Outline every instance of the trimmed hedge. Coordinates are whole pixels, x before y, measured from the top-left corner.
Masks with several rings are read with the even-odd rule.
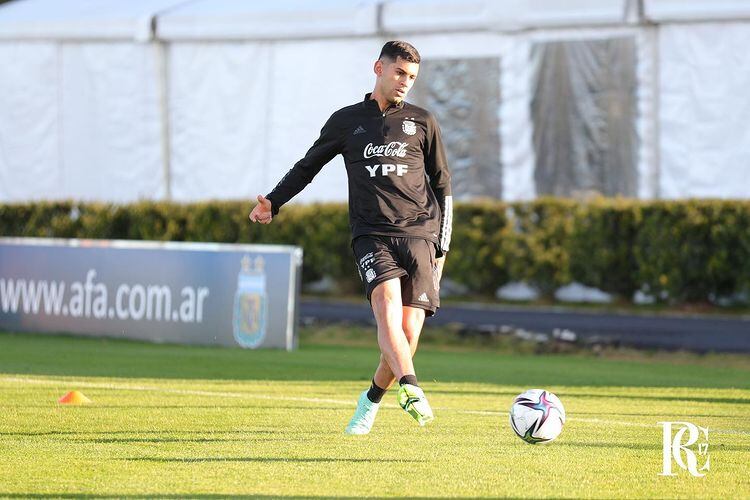
[[[574,280],[629,299],[641,287],[661,300],[673,302],[700,301],[750,292],[750,201],[701,200],[645,202],[621,199],[598,199],[587,202],[558,199],[541,199],[525,203],[480,202],[459,204],[455,207],[452,246],[446,264],[446,275],[477,293],[493,294],[497,287],[510,281],[527,281],[548,294]],[[302,280],[307,283],[329,275],[346,288],[358,289],[359,284],[350,245],[347,205],[341,203],[286,206],[270,225],[256,225],[246,221],[253,202],[210,202],[189,204],[142,202],[128,205],[64,202],[42,202],[38,203],[0,205],[0,234],[6,236],[124,239],[292,244],[302,246],[306,254]]]

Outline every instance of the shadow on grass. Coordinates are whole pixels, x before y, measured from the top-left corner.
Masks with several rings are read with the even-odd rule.
[[[257,457],[131,457],[120,459],[127,461],[138,461],[164,463],[173,463],[171,462],[186,463],[215,462],[263,462],[316,463],[371,463],[375,464],[384,463],[414,463],[427,462],[424,460],[404,460],[377,458],[364,459],[358,458],[313,457],[309,458]]]
[[[156,498],[177,499],[193,498],[204,499],[244,498],[261,499],[303,499],[318,498],[348,500],[364,500],[379,499],[384,497],[355,496],[357,497],[345,496],[323,495],[316,496],[312,495],[299,496],[293,495],[270,495],[248,494],[227,494],[223,493],[219,494],[203,493],[166,494],[162,493],[140,494],[124,494],[120,493],[98,494],[72,493],[5,493],[0,490],[0,497],[5,498],[51,498],[76,499],[80,498],[93,499],[109,499],[113,498],[136,499],[152,499]],[[413,496],[408,497],[417,500],[437,498],[433,496],[426,497]],[[473,499],[477,497],[459,497],[451,496],[450,498],[458,500],[464,500]],[[507,498],[517,498],[515,497],[504,497]]]
[[[171,437],[175,435],[188,434],[190,435],[197,434],[205,435],[208,431],[204,430],[186,431],[182,430],[176,431],[163,431],[145,430],[141,431],[137,430],[121,431],[112,430],[80,432],[76,431],[47,431],[15,432],[0,432],[0,437],[6,436],[25,437],[73,436],[112,435],[133,435],[148,434],[163,435],[167,437]],[[285,429],[283,431],[269,430],[244,430],[222,431],[215,431],[214,434],[229,435],[235,434],[246,435],[274,435],[279,434],[285,436],[296,432]]]
[[[165,437],[163,438],[104,438],[82,439],[74,439],[73,442],[82,443],[118,444],[137,443],[199,443],[236,442],[240,442],[247,441],[247,439],[237,438],[171,438]],[[289,441],[289,438],[268,438],[264,437],[262,441],[281,440]]]

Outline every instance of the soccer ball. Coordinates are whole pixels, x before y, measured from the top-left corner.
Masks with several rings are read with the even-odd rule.
[[[551,392],[540,389],[530,389],[516,397],[510,410],[510,424],[516,435],[526,442],[532,444],[550,442],[559,436],[566,419],[564,408],[559,398]]]

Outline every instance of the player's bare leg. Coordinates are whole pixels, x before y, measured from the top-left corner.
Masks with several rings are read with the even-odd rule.
[[[415,371],[413,366],[411,349],[403,328],[403,308],[402,304],[400,278],[394,278],[378,285],[371,294],[371,302],[377,325],[378,342],[382,355],[396,378],[400,379],[406,375],[415,375]]]
[[[355,414],[346,429],[348,434],[367,434],[373,425],[380,401],[386,389],[392,385],[398,373],[400,380],[414,383],[403,383],[399,392],[399,404],[422,425],[432,420],[432,412],[422,391],[416,384],[416,377],[411,359],[416,350],[425,315],[424,310],[401,305],[400,279],[394,279],[377,286],[371,295],[371,302],[378,326],[378,339],[381,350],[380,363],[373,378],[373,383],[369,391],[364,391],[360,396]],[[389,358],[397,367],[395,371],[390,367]],[[408,363],[403,359],[408,356]]]
[[[417,349],[419,339],[425,318],[425,309],[407,306],[402,306],[402,328],[410,348],[410,352],[412,359]],[[390,388],[396,380],[395,374],[393,373],[383,354],[381,354],[380,361],[375,373],[373,380],[376,386],[386,390]]]
[[[393,279],[385,282],[374,289],[371,295],[371,301],[378,328],[378,339],[382,357],[390,369],[395,379],[399,381],[398,401],[401,407],[421,425],[425,425],[433,419],[432,411],[422,390],[418,385],[412,359],[412,351],[404,329],[404,309],[401,298],[401,288],[400,279]]]
[[[413,365],[411,359],[411,350],[402,327],[403,315],[402,311],[400,279],[396,278],[384,282],[378,285],[371,294],[371,302],[377,325],[378,335],[378,341],[381,351],[381,358],[387,364],[393,363],[397,372],[403,376],[407,374],[415,378]],[[357,408],[346,429],[346,433],[356,435],[367,434],[371,430],[379,407],[380,400],[385,391],[379,388],[373,380],[373,385],[369,391],[364,391],[359,398]],[[377,397],[372,397],[373,393],[377,393]]]

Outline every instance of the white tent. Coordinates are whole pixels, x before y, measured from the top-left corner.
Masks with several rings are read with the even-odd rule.
[[[130,0],[126,2],[115,0],[23,0],[6,3],[2,6],[0,12],[0,41],[28,41],[32,40],[51,41],[67,40],[72,41],[148,41],[152,39],[154,18],[158,13],[190,0]]]
[[[750,3],[745,0],[644,0],[643,4],[644,18],[649,21],[656,23],[686,22],[727,21],[750,20]]]
[[[539,87],[539,49],[560,42],[630,40],[635,53],[634,166],[637,185],[631,193],[639,197],[748,197],[750,138],[744,124],[750,102],[746,49],[750,34],[749,7],[744,1],[672,0],[499,0],[353,0],[250,2],[227,0],[18,0],[0,6],[0,202],[58,198],[116,201],[169,198],[179,200],[246,198],[269,191],[314,140],[325,119],[335,110],[362,98],[373,85],[372,64],[384,40],[404,37],[418,47],[425,62],[476,58],[499,61],[497,116],[498,160],[503,176],[502,189],[493,195],[508,200],[530,199],[539,193],[539,124],[533,110]],[[295,201],[345,200],[347,191],[340,157],[332,162]],[[571,127],[588,128],[586,115]]]
[[[750,51],[750,2],[738,0],[646,0],[644,8],[646,19],[659,24],[658,37],[660,169],[659,195],[666,198],[700,197],[737,198],[750,198],[750,130],[746,124],[750,111]]]
[[[568,0],[563,2],[558,0],[495,1],[477,0],[464,1],[460,0],[395,0],[384,2],[383,27],[389,31],[403,33],[461,31],[495,31],[510,32],[533,29],[572,27],[586,27],[608,25],[619,25],[626,21],[630,7],[625,0]]]
[[[175,0],[82,0],[78,1],[24,0],[0,6],[0,192],[0,200],[11,201],[70,198],[77,199],[125,201],[165,197],[159,96],[158,54],[150,42],[154,17],[159,11],[180,4]]]

